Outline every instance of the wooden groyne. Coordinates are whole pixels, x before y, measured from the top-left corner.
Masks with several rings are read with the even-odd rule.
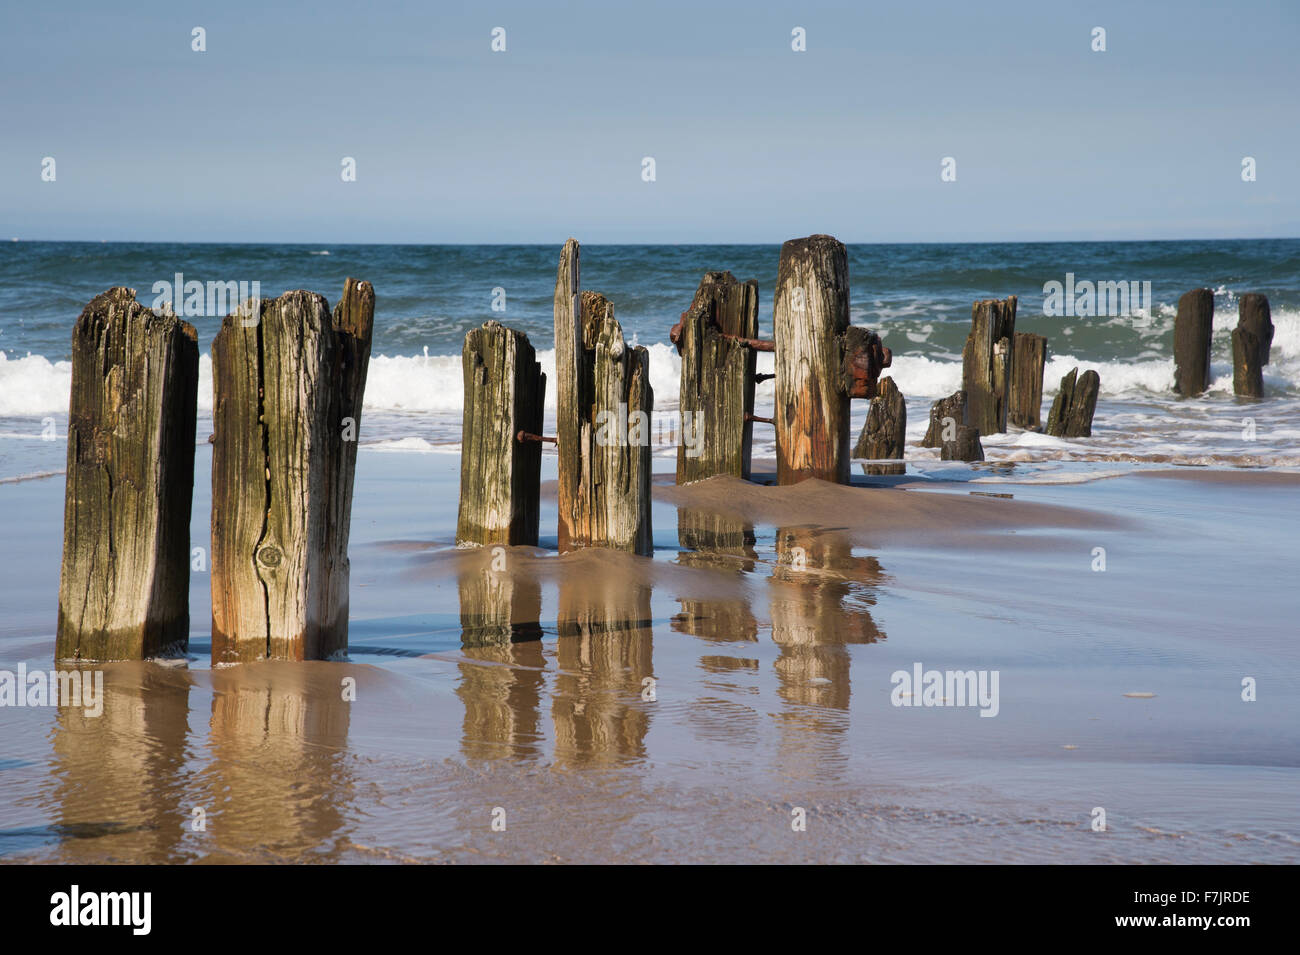
[[[781,249],[774,303],[774,322],[776,381],[775,417],[778,484],[789,485],[812,477],[846,485],[849,481],[849,397],[841,379],[843,360],[842,337],[849,327],[849,279],[846,249],[842,243],[826,234],[786,241]]]
[[[1091,428],[1100,386],[1099,374],[1094,370],[1085,371],[1081,377],[1076,367],[1062,378],[1048,417],[1046,433],[1052,436],[1070,438],[1091,436]]]
[[[460,496],[456,540],[458,544],[537,545],[539,530],[539,499],[543,413],[546,379],[527,336],[492,320],[466,334],[462,355],[462,370],[464,382]]]
[[[568,239],[561,253],[554,296],[559,490],[558,544],[561,552],[592,546],[611,547],[648,555],[652,549],[650,502],[651,453],[650,416],[654,406],[649,377],[649,353],[645,347],[629,348],[614,314],[613,303],[599,293],[580,290],[580,248],[576,240]]]
[[[1205,392],[1210,380],[1210,355],[1214,305],[1212,292],[1207,287],[1186,292],[1178,302],[1174,333],[1175,391],[1186,397],[1193,397]]]
[[[878,459],[903,459],[905,450],[906,416],[906,405],[904,397],[891,376],[879,380],[876,398],[872,397],[863,428],[853,452],[853,458]],[[895,475],[905,473],[905,464],[869,463],[863,466],[867,475]]]
[[[1006,431],[1010,402],[1015,334],[1014,330],[1017,304],[1016,295],[1003,300],[983,300],[975,303],[972,309],[972,324],[963,351],[963,388],[967,396],[968,423],[977,428],[982,436]]]
[[[211,533],[212,659],[217,665],[267,659],[325,659],[347,649],[350,572],[348,545],[358,438],[374,321],[375,295],[370,283],[348,279],[335,309],[319,294],[302,290],[246,303],[225,319],[211,346],[214,388]],[[190,540],[199,349],[195,330],[169,311],[147,310],[120,286],[94,297],[74,324],[63,548],[55,654],[60,661],[141,659],[186,649],[188,639]],[[849,324],[848,250],[834,236],[814,235],[783,243],[774,294],[772,339],[760,338],[758,284],[721,269],[706,272],[670,337],[682,358],[676,480],[682,484],[722,475],[748,478],[754,426],[774,427],[778,483],[791,484],[813,478],[847,484],[851,458],[867,459],[867,474],[903,474],[906,449],[905,381],[880,377],[893,355],[876,332]],[[457,544],[538,545],[543,445],[553,445],[557,466],[557,545],[561,552],[600,547],[651,555],[652,392],[649,350],[627,344],[611,298],[580,286],[580,244],[570,238],[560,252],[554,294],[556,434],[543,434],[547,381],[529,337],[492,320],[467,333],[462,354],[464,409]],[[975,302],[962,360],[963,388],[932,405],[922,447],[938,449],[941,460],[983,461],[983,439],[1013,426],[1067,439],[1090,438],[1101,385],[1097,371],[1074,369],[1062,378],[1045,419],[1041,413],[1048,338],[1015,330],[1017,296]],[[1186,398],[1204,394],[1209,385],[1214,294],[1197,288],[1181,297],[1174,325],[1175,391]],[[1274,330],[1267,297],[1246,292],[1232,333],[1234,394],[1261,399]],[[678,516],[681,539],[752,548],[752,532]],[[870,400],[861,434],[849,453],[850,401]],[[772,417],[755,412],[756,385],[775,377]],[[772,354],[773,374],[757,373],[757,354]]]
[[[681,356],[679,403],[682,428],[698,429],[693,446],[683,439],[678,445],[676,478],[679,485],[723,474],[749,479],[756,377],[756,351],[764,346],[758,339],[758,284],[753,280],[739,283],[729,271],[711,271],[704,275],[691,304],[669,336]]]
[[[92,300],[77,319],[72,338],[72,382],[69,411],[63,547],[55,658],[103,661],[140,659],[187,649],[189,625],[190,515],[192,501],[199,357],[195,329],[167,310],[159,316],[136,301],[133,289],[115,286]]]
[[[374,294],[369,283],[349,279],[333,313],[322,296],[303,291],[288,292],[274,301],[251,299],[226,318],[212,345],[214,383],[211,560],[213,663],[221,664],[269,658],[314,660],[346,649],[349,576],[347,553],[357,442],[373,324]],[[138,304],[131,289],[114,288],[93,299],[74,326],[63,559],[56,652],[57,659],[136,660],[182,651],[188,646],[190,550],[198,376],[198,335],[167,308],[157,313]]]
[[[1269,302],[1266,296],[1258,293],[1246,293],[1239,299],[1239,321],[1232,333],[1234,379],[1234,394],[1244,397],[1259,398],[1264,397],[1263,369],[1269,362],[1270,350],[1274,332]]]
[[[235,313],[225,319],[212,347],[214,390],[212,488],[212,656],[214,665],[267,659],[322,659],[347,649],[349,594],[348,545],[356,450],[373,323],[374,293],[369,283],[349,279],[333,314],[322,295],[298,290],[256,304],[256,314]]]
[[[1042,425],[1041,418],[1044,372],[1047,355],[1047,340],[1045,336],[1017,331],[1014,335],[1008,417],[1011,423],[1027,430],[1039,430]]]

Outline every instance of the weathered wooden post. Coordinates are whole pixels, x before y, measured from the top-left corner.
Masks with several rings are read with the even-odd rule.
[[[1062,378],[1059,389],[1050,409],[1046,430],[1047,435],[1059,437],[1091,437],[1091,425],[1095,410],[1099,391],[1099,374],[1093,370],[1086,371],[1080,377],[1076,368]]]
[[[924,448],[941,448],[946,440],[954,440],[958,426],[969,424],[967,417],[967,397],[965,391],[959,390],[949,396],[932,403],[927,430],[920,445]]]
[[[843,383],[844,348],[842,338],[849,326],[849,280],[846,247],[828,235],[817,235],[786,241],[781,250],[774,306],[774,321],[776,388],[775,414],[778,484],[787,486],[812,477],[843,484],[849,483],[849,394]]]
[[[963,389],[967,394],[969,423],[985,435],[1006,431],[1010,399],[1010,388],[1015,339],[1014,327],[1018,297],[1011,296],[1004,300],[984,300],[974,303],[972,310],[972,325],[963,350]]]
[[[979,461],[985,460],[979,430],[972,425],[957,425],[953,436],[949,439],[942,441],[940,459],[944,460]]]
[[[729,271],[710,271],[703,277],[689,309],[670,335],[682,358],[679,400],[683,438],[678,447],[676,482],[681,485],[725,473],[747,479],[750,473],[750,460],[754,409],[755,349],[744,344],[758,335],[758,288],[756,280],[739,283]],[[685,440],[689,428],[691,441]]]
[[[199,356],[195,329],[168,311],[159,316],[136,301],[134,290],[117,286],[95,297],[79,315],[72,337],[72,379],[69,418],[63,549],[55,654],[57,660],[139,660],[188,647],[189,526],[192,500]]]
[[[536,545],[538,541],[541,441],[530,439],[541,432],[546,380],[527,336],[491,320],[466,334],[462,355],[464,390],[460,492],[456,539],[458,544]]]
[[[1179,300],[1175,322],[1174,339],[1175,374],[1175,391],[1186,397],[1197,396],[1205,391],[1210,381],[1210,354],[1214,305],[1212,292],[1207,287],[1186,292]]]
[[[1239,323],[1232,333],[1234,376],[1234,394],[1245,397],[1263,397],[1264,391],[1262,367],[1269,363],[1270,351],[1274,330],[1268,298],[1260,293],[1247,293],[1241,296],[1239,303]]]
[[[900,459],[904,457],[906,425],[906,407],[904,397],[890,376],[879,381],[877,396],[871,399],[867,417],[853,453],[854,458],[878,459],[895,458]],[[864,464],[865,473],[869,475],[893,475],[905,473],[906,469],[904,464]]]
[[[650,429],[653,395],[649,379],[649,354],[645,347],[628,348],[610,302],[597,292],[579,292],[579,244],[570,238],[561,252],[554,301],[556,358],[558,485],[558,544],[561,552],[589,546],[613,547],[648,556],[652,551],[650,500],[651,458]]]
[[[1024,429],[1038,431],[1041,427],[1041,411],[1044,371],[1047,352],[1047,337],[1035,334],[1015,332],[1014,341],[1009,416],[1012,423]]]
[[[322,659],[347,648],[349,566],[347,553],[357,437],[373,327],[374,293],[369,283],[349,279],[332,317],[324,297],[301,290],[242,307],[225,319],[212,347],[215,400],[212,485],[212,657],[214,665],[264,659]]]

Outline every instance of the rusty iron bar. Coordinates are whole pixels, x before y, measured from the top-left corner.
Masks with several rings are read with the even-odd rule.
[[[684,323],[687,317],[688,312],[683,312],[678,322],[671,326],[669,334],[670,341],[676,348],[679,354],[682,352],[683,344],[681,337]]]
[[[721,336],[735,341],[745,347],[748,347],[761,352],[774,352],[775,348],[774,341],[758,339],[748,338],[724,332],[718,332]]]
[[[556,444],[558,438],[551,436],[545,436],[534,434],[520,429],[516,437],[518,442],[532,441]]]
[[[758,422],[769,424],[774,424],[774,419],[769,417],[764,417],[752,414],[753,413],[745,412],[745,420],[749,421]]]

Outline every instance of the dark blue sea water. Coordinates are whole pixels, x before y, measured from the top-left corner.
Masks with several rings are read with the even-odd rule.
[[[559,246],[347,246],[9,242],[0,247],[0,345],[14,357],[30,352],[55,360],[67,357],[71,325],[87,300],[111,285],[128,285],[152,301],[154,282],[171,281],[176,271],[198,281],[260,281],[264,296],[304,287],[334,299],[347,275],[370,280],[377,291],[376,355],[459,354],[465,331],[492,317],[526,330],[540,350],[551,338],[551,306]],[[1079,280],[1151,282],[1156,303],[1172,306],[1183,292],[1202,285],[1216,290],[1223,323],[1235,324],[1235,295],[1246,290],[1267,293],[1275,310],[1300,311],[1300,240],[868,245],[849,246],[853,322],[878,328],[902,354],[960,353],[974,299],[1019,295],[1018,329],[1058,337],[1064,322],[1042,316],[1043,285],[1073,272]],[[780,247],[752,245],[582,246],[583,286],[602,291],[614,301],[623,329],[644,344],[667,341],[667,330],[687,304],[704,270],[724,269],[759,282],[761,319],[770,329],[771,297],[776,278]],[[1080,360],[1130,360],[1145,338],[1137,328],[1094,320],[1074,323],[1069,340]],[[216,334],[221,315],[193,319],[205,344]],[[506,314],[491,311],[493,288],[505,289]],[[907,339],[928,326],[934,326],[923,343]]]

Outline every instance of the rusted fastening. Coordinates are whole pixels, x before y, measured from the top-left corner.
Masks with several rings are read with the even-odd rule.
[[[516,440],[521,443],[528,441],[542,442],[556,444],[558,439],[553,436],[545,436],[535,434],[522,430],[517,433]]]
[[[730,339],[737,342],[745,347],[751,348],[756,351],[765,352],[774,352],[775,348],[774,341],[758,339],[748,338],[723,332],[718,332],[722,337]]]
[[[851,326],[845,333],[842,340],[844,352],[842,370],[844,379],[843,388],[850,398],[870,399],[878,395],[878,379],[882,370],[892,365],[892,351],[885,346],[877,333],[858,326]]]

